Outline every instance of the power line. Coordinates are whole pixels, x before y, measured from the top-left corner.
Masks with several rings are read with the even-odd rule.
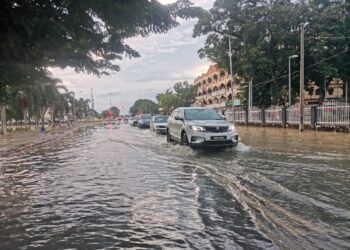
[[[343,51],[338,53],[331,56],[316,63],[310,65],[304,68],[307,69],[308,69],[320,64],[331,59],[347,52],[348,50],[348,48],[347,48]],[[269,80],[265,81],[255,84],[254,83],[254,87],[257,87],[261,85],[264,85],[277,80],[288,77],[288,74]],[[295,71],[290,74],[293,75],[299,73],[299,71]]]
[[[308,37],[308,39],[305,40],[308,40],[310,38],[317,39],[350,39],[350,37],[329,37],[326,36],[322,37]]]

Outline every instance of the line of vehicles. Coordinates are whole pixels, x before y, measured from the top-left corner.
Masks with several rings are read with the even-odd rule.
[[[143,114],[133,117],[129,120],[130,125],[139,127],[140,128],[150,128],[154,133],[166,134],[167,142],[177,142],[183,145],[187,145],[193,148],[204,147],[232,147],[237,146],[239,137],[236,129],[234,125],[226,121],[224,117],[220,116],[214,109],[201,107],[182,107],[175,109],[169,117],[165,115],[157,115],[153,116],[149,114]]]

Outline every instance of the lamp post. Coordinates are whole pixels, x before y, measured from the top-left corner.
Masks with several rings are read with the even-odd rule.
[[[228,51],[230,65],[230,69],[231,83],[231,87],[232,103],[233,120],[234,123],[234,91],[233,84],[234,86],[233,80],[232,63],[232,56],[231,43],[231,39],[236,39],[237,37],[231,35],[225,34],[223,34],[224,37],[228,37],[229,39],[229,53]]]
[[[291,104],[291,59],[293,58],[297,58],[300,56],[296,55],[291,55],[293,56],[289,56],[288,59],[288,65],[289,71],[288,76],[289,74],[288,89],[288,105],[290,108]]]

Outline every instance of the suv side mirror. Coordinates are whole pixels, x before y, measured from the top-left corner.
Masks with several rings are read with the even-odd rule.
[[[179,116],[175,116],[175,120],[178,120],[183,121],[184,119],[183,118]]]

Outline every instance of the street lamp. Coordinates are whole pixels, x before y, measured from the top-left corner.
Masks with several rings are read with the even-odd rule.
[[[297,58],[300,56],[296,55],[291,55],[293,56],[289,56],[288,59],[289,74],[288,89],[288,102],[290,108],[291,105],[291,59],[293,58]]]
[[[232,63],[232,56],[231,43],[231,39],[236,39],[237,37],[231,35],[225,34],[221,34],[225,37],[228,37],[229,39],[229,53],[228,51],[230,65],[230,69],[231,83],[231,88],[232,102],[233,118],[233,122],[234,120],[234,95],[233,80]]]

